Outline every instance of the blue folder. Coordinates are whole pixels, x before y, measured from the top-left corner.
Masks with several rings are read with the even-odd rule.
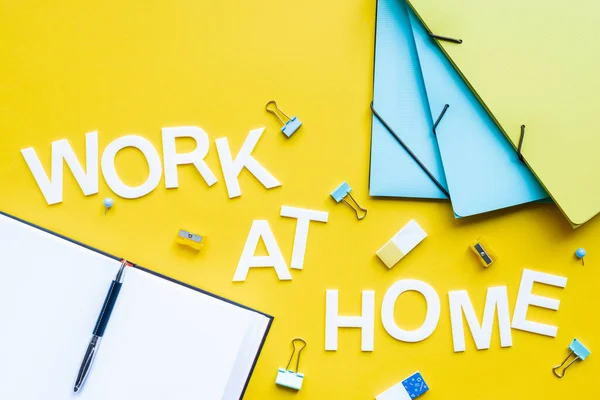
[[[406,6],[402,0],[380,0],[377,5],[374,74],[373,111],[369,192],[371,196],[424,198],[447,199],[447,187],[441,160],[436,140],[432,132],[432,121]]]
[[[436,135],[449,188],[453,209],[457,217],[464,217],[548,198],[547,194],[528,167],[519,160],[517,153],[449,60],[410,7],[405,5],[409,12],[410,20],[427,92],[428,102],[435,121],[445,107],[448,107],[435,129]]]
[[[547,198],[547,194],[524,163],[520,162],[514,149],[410,8],[403,0],[378,0],[375,60],[374,109],[381,118],[374,115],[372,138],[371,171],[371,195],[442,198],[440,189],[434,184],[435,178],[448,189],[456,218],[465,217]],[[420,173],[408,168],[400,172],[391,167],[402,162],[412,167],[419,166],[419,160],[422,167]],[[398,136],[413,154],[414,158],[398,143],[393,147],[393,139]],[[447,103],[448,107],[436,128],[436,136],[433,132],[433,121],[437,120]],[[388,147],[383,149],[374,146],[380,143]]]

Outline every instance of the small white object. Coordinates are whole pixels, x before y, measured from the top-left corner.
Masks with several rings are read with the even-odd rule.
[[[391,268],[415,247],[428,236],[415,220],[411,220],[385,244],[376,253],[389,269]]]
[[[273,267],[280,281],[281,280],[291,280],[292,278],[279,247],[267,220],[254,220],[249,233],[241,256],[233,278],[233,282],[241,281],[245,281],[250,267]],[[269,254],[268,256],[254,256],[256,248],[261,237]]]
[[[406,390],[401,381],[384,392],[376,396],[376,400],[412,400],[410,396]]]
[[[310,221],[327,222],[328,220],[328,212],[319,211],[307,209],[286,206],[282,206],[280,214],[283,217],[297,218],[297,223],[293,246],[292,259],[290,267],[293,269],[303,269],[304,258],[306,249]]]
[[[465,351],[465,344],[463,320],[463,313],[473,337],[477,350],[489,349],[491,341],[492,332],[494,325],[494,318],[497,309],[498,322],[500,334],[501,347],[512,347],[512,335],[509,312],[507,290],[506,286],[500,287],[491,287],[487,289],[486,299],[482,322],[480,325],[468,294],[467,290],[453,291],[448,292],[454,351],[459,352]]]
[[[262,166],[251,154],[265,129],[264,127],[250,131],[239,152],[233,161],[227,137],[215,139],[215,141],[224,176],[229,198],[237,197],[241,195],[241,189],[237,178],[244,167],[251,173],[268,189],[281,186],[281,183]]]
[[[165,184],[166,188],[178,188],[178,165],[193,164],[206,182],[210,186],[217,182],[217,179],[204,160],[209,150],[209,138],[205,131],[199,127],[193,126],[182,126],[178,127],[168,127],[162,129],[162,138],[165,178]],[[192,138],[196,143],[196,147],[193,151],[186,153],[177,153],[176,148],[176,138],[182,138],[184,137]]]
[[[423,281],[411,279],[404,279],[396,282],[387,290],[382,304],[381,313],[382,322],[385,329],[391,336],[398,340],[406,342],[418,342],[426,339],[434,332],[438,324],[440,316],[440,300],[438,295],[434,288]],[[427,311],[425,319],[423,323],[419,328],[412,330],[406,330],[402,329],[396,324],[394,316],[395,305],[399,296],[406,291],[416,291],[423,295],[427,304]]]
[[[162,176],[162,165],[159,154],[150,141],[138,135],[128,135],[119,138],[111,142],[104,150],[101,160],[102,171],[106,182],[112,191],[121,197],[129,199],[138,198],[146,195],[153,191],[158,185]],[[141,151],[147,161],[149,169],[149,173],[145,182],[139,186],[133,187],[127,185],[121,180],[116,171],[115,166],[115,157],[118,152],[127,147],[134,147]]]
[[[338,328],[342,327],[351,328],[359,328],[362,330],[361,343],[361,351],[373,351],[374,345],[374,322],[375,292],[371,290],[362,290],[362,316],[342,316],[338,315],[338,290],[326,290],[326,331],[325,350],[332,351],[336,351],[338,346]]]
[[[533,284],[536,282],[558,287],[563,288],[567,285],[567,278],[555,275],[524,269],[521,281],[512,321],[512,328],[552,337],[556,337],[558,328],[554,326],[526,320],[527,310],[530,305],[557,311],[561,302],[558,300],[532,294]]]

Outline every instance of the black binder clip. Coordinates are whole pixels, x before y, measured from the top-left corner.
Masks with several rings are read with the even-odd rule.
[[[457,39],[445,36],[439,35],[429,32],[428,32],[430,36],[439,40],[446,41],[454,43],[460,44],[464,41],[461,39]]]
[[[436,130],[436,129],[442,118],[445,114],[448,108],[449,108],[449,104],[445,104],[444,108],[443,109],[435,122],[434,121],[432,132],[433,130],[434,135],[437,135]]]

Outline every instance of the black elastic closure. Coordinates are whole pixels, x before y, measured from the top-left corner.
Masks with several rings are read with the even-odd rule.
[[[522,154],[522,146],[524,138],[525,132],[525,125],[521,125],[521,131],[520,138],[518,144],[517,153],[518,157],[521,162],[524,162],[524,158]]]
[[[457,39],[445,36],[439,35],[429,32],[429,34],[430,36],[439,40],[446,41],[454,43],[460,44],[464,43],[462,39]]]
[[[436,129],[442,118],[445,114],[448,108],[449,108],[449,104],[445,104],[444,108],[443,109],[437,119],[433,125],[433,131],[434,135],[437,135],[436,130]]]
[[[379,114],[374,107],[373,102],[371,102],[370,107],[373,114],[384,126],[412,158],[421,168],[428,176],[432,181],[448,199],[450,199],[450,195],[444,187],[435,177],[421,161],[411,150],[404,142],[400,137]]]

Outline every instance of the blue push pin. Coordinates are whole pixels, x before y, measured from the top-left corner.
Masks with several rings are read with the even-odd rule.
[[[105,207],[105,211],[104,215],[106,215],[107,211],[113,206],[114,202],[112,198],[105,198],[103,201],[103,203]]]
[[[575,253],[576,257],[582,261],[582,265],[584,265],[584,258],[586,255],[587,254],[585,249],[583,248],[578,248]]]
[[[266,105],[266,110],[274,115],[278,118],[282,125],[281,131],[289,138],[290,136],[302,126],[302,122],[298,118],[294,116],[291,118],[287,115],[280,109],[278,107],[275,101],[271,99]],[[269,109],[269,105],[274,104],[275,109]],[[280,114],[287,119],[287,122],[283,121],[285,120],[278,114]]]

